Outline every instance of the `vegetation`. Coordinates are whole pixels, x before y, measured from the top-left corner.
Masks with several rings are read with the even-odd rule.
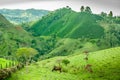
[[[86,63],[85,59],[84,61],[85,54],[73,55],[75,56],[58,57],[53,58],[41,61],[38,62],[29,66],[27,66],[23,69],[12,75],[13,76],[9,79],[7,80],[15,80],[13,79],[22,80],[20,79],[27,80],[31,79],[36,80],[44,80],[42,79],[48,80],[52,79],[53,80],[57,80],[55,79],[62,80],[78,80],[82,79],[89,80],[118,80],[120,79],[119,75],[120,73],[119,68],[120,70],[120,61],[119,63],[120,57],[119,51],[120,53],[120,47],[116,47],[118,48],[113,48],[99,51],[95,52],[89,53],[88,62]],[[61,59],[65,59],[67,58],[70,62],[68,66],[66,66],[62,65],[62,70],[61,74],[59,71],[53,71],[52,73],[52,69],[55,64],[57,64],[56,61],[56,60]],[[85,69],[85,65],[88,65],[86,64],[90,64],[93,71],[92,73],[87,69]],[[21,74],[23,75],[20,75]]]
[[[37,20],[39,18],[34,19],[29,17],[26,23],[23,23],[18,25],[14,25],[7,20],[1,13],[0,16],[0,56],[6,56],[10,57],[17,58],[17,62],[18,64],[13,68],[15,69],[9,68],[0,70],[0,79],[13,80],[31,80],[29,79],[36,80],[89,80],[118,80],[120,79],[119,75],[120,75],[119,69],[120,70],[119,59],[120,61],[120,35],[119,37],[120,31],[120,16],[114,16],[113,12],[111,10],[108,14],[104,12],[101,12],[101,14],[96,14],[92,13],[92,11],[90,7],[86,6],[81,6],[80,11],[81,12],[76,12],[72,10],[69,6],[67,6],[54,11],[53,11],[42,17],[41,19]],[[0,59],[2,65],[6,64],[3,62],[9,62],[9,60],[5,60],[1,58]],[[41,15],[35,10],[36,11],[32,14]],[[28,9],[28,12],[31,14],[33,10],[34,9],[30,9],[30,13]],[[24,67],[24,63],[25,64],[28,63],[31,65],[25,65],[25,69]],[[34,21],[30,22],[29,23],[29,19]]]
[[[69,60],[65,59],[61,61],[63,62],[62,63],[66,65],[66,66],[71,62]]]
[[[13,62],[12,61],[1,58],[0,59],[0,69],[6,68],[10,66],[14,66],[12,64]]]
[[[41,17],[45,15],[48,14],[49,11],[45,10],[29,9],[25,10],[16,9],[12,10],[8,9],[0,9],[0,13],[4,15],[10,22],[16,24],[20,24],[29,22],[40,19],[41,18],[43,18]]]
[[[82,12],[75,12],[70,9],[66,8],[63,8],[55,11],[49,14],[40,20],[38,21],[32,26],[31,27],[30,31],[32,31],[33,35],[38,36],[42,35],[47,36],[54,34],[55,34],[60,37],[63,38],[63,37],[72,38],[83,38],[81,37],[89,38],[87,37],[92,38],[100,38],[103,34],[104,36],[104,31],[103,27],[96,22],[101,19],[103,18],[97,15],[91,14],[91,11],[89,14],[90,9],[89,7],[85,7],[89,10],[88,11]]]
[[[16,56],[20,62],[24,63],[28,61],[31,62],[32,58],[33,57],[37,54],[38,54],[37,50],[36,50],[32,48],[19,48],[16,53]]]

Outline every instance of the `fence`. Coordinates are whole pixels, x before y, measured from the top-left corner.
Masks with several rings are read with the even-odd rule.
[[[9,60],[1,63],[0,64],[0,69],[9,68],[14,66],[17,65],[17,59],[11,56],[0,56],[0,58],[7,60]]]

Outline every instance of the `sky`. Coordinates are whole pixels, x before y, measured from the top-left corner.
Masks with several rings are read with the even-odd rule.
[[[98,14],[102,12],[102,11],[108,13],[111,11],[113,11],[114,16],[115,15],[119,15],[120,17],[120,0],[4,0],[0,1],[0,9],[6,8],[9,9],[28,9],[32,8],[39,9],[52,10],[52,11],[57,9],[60,8],[67,6],[71,7],[72,9],[76,11],[80,11],[80,7],[83,6],[88,6],[92,9],[93,13],[94,13]]]

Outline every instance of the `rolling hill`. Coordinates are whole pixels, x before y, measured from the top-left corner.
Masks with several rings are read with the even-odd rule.
[[[54,34],[55,34],[60,37],[65,38],[83,38],[81,37],[90,38],[99,38],[104,35],[104,31],[103,27],[96,22],[103,19],[101,16],[85,12],[77,12],[73,11],[69,8],[62,8],[57,10],[53,12],[52,12],[46,16],[45,16],[40,20],[36,22],[36,23],[31,26],[31,33],[32,31],[34,35],[38,36],[42,35],[44,36],[48,36]]]
[[[14,54],[17,48],[21,47],[25,47],[26,45],[26,47],[31,45],[30,42],[31,44],[32,37],[29,33],[24,30],[21,26],[15,26],[8,21],[4,16],[0,14],[0,48],[1,52],[0,50],[0,55],[9,55]]]
[[[27,66],[23,69],[19,71],[12,75],[12,77],[6,80],[15,80],[13,79],[22,80],[30,80],[28,79],[37,80],[50,80],[50,79],[54,80],[58,79],[56,80],[119,80],[120,78],[120,61],[119,63],[120,57],[120,47],[115,47],[117,48],[114,48],[98,51],[90,53],[89,52],[88,61],[85,60],[85,54],[74,55],[70,56],[62,57],[57,57],[41,61],[34,63],[29,66]],[[65,60],[63,59],[67,59],[71,62],[66,66],[62,63],[60,64],[62,67],[62,72],[56,71],[52,72],[52,69],[54,65],[58,65],[59,63],[57,62],[60,60]],[[91,67],[93,71],[92,73],[89,72],[84,69],[87,64],[93,65]]]

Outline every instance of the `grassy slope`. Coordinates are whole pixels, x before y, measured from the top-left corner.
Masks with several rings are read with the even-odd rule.
[[[96,21],[101,19],[98,18],[96,18],[101,16],[96,16],[96,15],[83,12],[75,12],[69,9],[63,8],[58,10],[57,10],[48,15],[44,17],[40,20],[35,23],[31,28],[31,31],[33,31],[35,35],[43,35],[48,36],[52,34],[56,34],[60,37],[66,37],[75,38],[84,37],[82,36],[86,37],[95,38],[99,38],[104,34],[104,30]]]
[[[0,38],[1,36],[0,42],[1,46],[0,44],[0,51],[1,49],[0,55],[4,55],[5,53],[5,56],[8,52],[8,51],[12,53],[16,52],[15,51],[18,47],[17,42],[19,44],[19,48],[20,47],[30,46],[30,43],[33,37],[27,32],[23,29],[22,28],[21,26],[15,26],[8,21],[5,17],[0,14]]]
[[[99,51],[90,53],[88,62],[87,62],[83,59],[85,56],[84,54],[68,56],[64,57],[57,57],[41,61],[37,63],[33,64],[29,66],[28,66],[20,71],[19,71],[12,75],[12,77],[7,80],[11,80],[43,80],[118,80],[120,79],[119,75],[120,75],[120,57],[120,47],[116,47],[118,48],[113,48]],[[70,64],[68,66],[64,66],[62,63],[62,67],[65,72],[60,73],[58,72],[52,72],[51,70],[54,65],[57,65],[56,61],[64,58],[68,58],[70,60]],[[85,64],[90,64],[92,65],[93,73],[90,73],[84,70],[84,65],[87,65]]]
[[[59,39],[54,48],[49,54],[44,55],[44,57],[49,58],[47,57],[61,56],[66,56],[74,53],[79,52],[79,54],[85,52],[83,51],[87,51],[91,52],[99,50],[99,47],[95,44],[97,43],[93,43],[89,41],[84,41],[77,39],[63,38],[65,39]],[[40,57],[43,58],[43,56]]]

